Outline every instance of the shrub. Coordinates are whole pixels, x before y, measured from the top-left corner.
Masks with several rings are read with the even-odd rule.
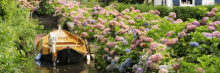
[[[39,9],[36,10],[37,13],[44,15],[50,15],[54,14],[54,8],[53,10],[54,4],[52,5],[48,3],[48,0],[42,0],[39,6]]]
[[[203,18],[204,14],[201,14],[203,13],[207,13],[202,11],[204,10],[200,9],[201,8],[205,8],[205,11],[211,11],[212,7],[213,9],[215,5],[216,6],[220,4],[212,5],[205,5],[207,6],[198,5],[194,7],[186,7],[174,6],[173,9],[169,9],[167,6],[163,5],[158,6],[154,6],[150,4],[129,4],[117,3],[113,3],[117,5],[116,9],[119,11],[123,11],[125,9],[131,7],[135,7],[133,8],[141,10],[141,12],[147,12],[151,10],[159,10],[161,14],[159,15],[162,17],[167,16],[171,11],[176,13],[177,15],[177,19],[179,18],[183,20],[183,21],[187,21],[189,17],[190,18],[196,18],[198,20],[202,18]],[[200,13],[196,13],[199,11],[201,11],[201,13]]]

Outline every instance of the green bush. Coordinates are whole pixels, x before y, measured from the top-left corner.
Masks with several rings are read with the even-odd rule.
[[[131,7],[135,7],[133,8],[141,10],[141,12],[147,12],[151,10],[159,10],[161,12],[160,16],[163,17],[168,15],[171,10],[172,9],[170,9],[166,6],[161,6],[163,5],[159,6],[154,6],[151,4],[127,4],[119,3],[115,3],[117,7],[116,8],[119,12],[124,10],[125,9]]]
[[[28,53],[34,49],[34,42],[37,31],[39,29],[37,21],[35,20],[30,19],[30,10],[26,8],[21,7],[16,1],[17,0],[3,0],[1,1],[0,2],[0,43],[0,68],[1,66],[0,71],[2,73],[16,73],[21,72],[21,68],[24,67],[27,60]]]
[[[119,12],[124,10],[125,9],[131,7],[135,7],[133,8],[141,10],[141,12],[147,12],[151,10],[159,10],[160,12],[160,17],[168,16],[169,12],[173,11],[174,12],[177,14],[177,18],[179,18],[183,20],[183,21],[187,21],[189,17],[190,18],[196,18],[198,20],[203,18],[205,14],[200,14],[205,12],[202,12],[202,10],[198,8],[207,8],[204,10],[209,11],[211,11],[212,7],[213,9],[215,5],[216,6],[220,4],[213,5],[209,5],[205,6],[200,5],[193,7],[186,7],[174,6],[173,9],[171,9],[164,5],[156,6],[151,5],[153,4],[127,4],[119,3],[115,2],[117,3],[113,3],[116,4],[117,7],[116,8]],[[201,13],[196,13],[199,11],[201,11]]]
[[[48,0],[42,0],[39,6],[39,9],[36,10],[37,13],[44,15],[50,15],[54,14],[54,9],[52,8],[56,5],[50,4],[49,5]]]
[[[189,18],[199,18],[199,19],[203,18],[203,16],[199,16],[201,15],[196,12],[200,10],[196,7],[178,7],[180,6],[175,7],[177,6],[173,7],[172,11],[176,13],[177,14],[177,18],[179,18],[183,20],[184,21],[185,21]]]

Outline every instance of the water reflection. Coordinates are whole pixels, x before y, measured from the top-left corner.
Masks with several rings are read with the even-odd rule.
[[[38,65],[37,69],[38,68],[36,72],[37,73],[93,73],[95,72],[94,61],[91,61],[90,65],[87,65],[86,61],[76,62],[78,63],[64,64],[59,64],[55,66],[53,66],[53,64],[49,62],[45,61],[36,61],[37,66]]]

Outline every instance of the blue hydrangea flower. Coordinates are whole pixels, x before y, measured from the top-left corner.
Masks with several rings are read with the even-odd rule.
[[[109,64],[106,68],[106,70],[111,72],[112,70],[113,72],[113,67],[110,65]]]
[[[137,65],[136,63],[134,66],[133,64],[132,71],[135,72],[136,72],[138,66]]]
[[[122,62],[121,66],[125,68],[126,67],[126,63],[124,62]]]
[[[148,55],[145,59],[146,63],[149,59],[149,56]]]
[[[140,56],[140,61],[142,58],[142,56]]]
[[[147,26],[149,24],[147,23],[143,23],[143,26]]]
[[[95,22],[95,20],[93,20],[89,23],[94,24]]]
[[[138,65],[143,65],[143,61],[139,61]]]
[[[124,41],[124,37],[121,37],[122,41]]]
[[[198,47],[199,45],[199,43],[195,42],[190,42],[190,46],[193,47]]]
[[[112,59],[112,58],[108,56],[107,59],[107,61],[111,61]]]
[[[124,45],[127,45],[128,43],[129,42],[125,40],[121,43]]]
[[[139,29],[133,29],[133,32],[135,32]]]
[[[130,51],[130,49],[126,48],[126,52],[129,53]]]
[[[98,12],[99,11],[95,11],[94,10],[93,15],[96,15]]]
[[[168,67],[165,65],[161,65],[160,67],[159,65],[159,69],[166,69]]]
[[[86,27],[87,23],[88,22],[83,22],[83,26]]]
[[[125,69],[121,66],[119,66],[117,67],[120,73],[122,73],[126,72]]]
[[[131,58],[128,58],[124,61],[127,62],[131,60]]]
[[[108,36],[111,35],[111,32],[108,32],[107,34]]]
[[[149,31],[151,29],[146,28],[145,31]]]
[[[129,67],[131,63],[129,62],[125,62],[125,67],[129,68],[127,67]]]
[[[135,33],[133,35],[135,39],[137,37]]]
[[[127,58],[125,61],[125,65],[128,69],[129,66],[133,61],[131,58]]]
[[[146,66],[151,66],[149,65],[154,62],[150,61],[147,61]]]
[[[111,62],[111,65],[115,65],[115,61],[113,59]]]

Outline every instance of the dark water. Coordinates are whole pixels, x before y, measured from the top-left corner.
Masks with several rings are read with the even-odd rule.
[[[94,61],[90,61],[90,64],[87,64],[87,61],[83,61],[75,63],[67,64],[60,64],[55,66],[54,67],[52,63],[45,61],[36,61],[36,63],[34,63],[38,65],[34,65],[38,67],[36,67],[37,69],[35,73],[95,73],[96,69],[95,68],[95,63]]]

